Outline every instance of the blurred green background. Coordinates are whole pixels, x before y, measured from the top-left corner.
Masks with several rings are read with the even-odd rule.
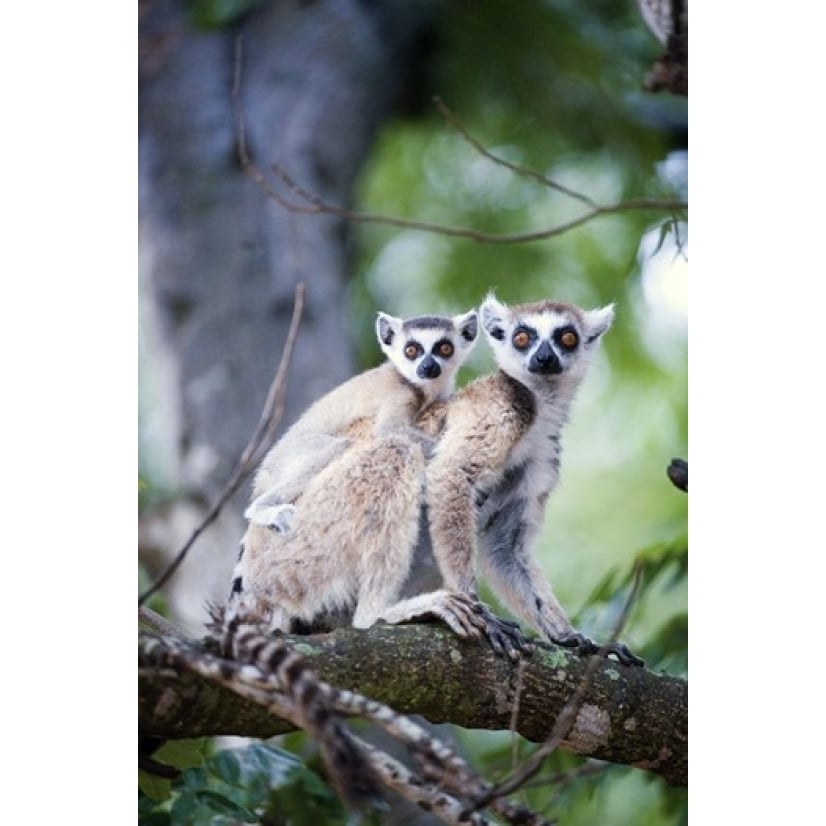
[[[617,316],[577,400],[564,439],[561,484],[551,498],[537,552],[555,592],[578,627],[601,640],[611,633],[628,594],[634,562],[642,562],[641,588],[621,638],[654,669],[687,677],[687,496],[672,485],[665,472],[672,457],[687,458],[687,211],[628,210],[596,219],[548,240],[511,244],[480,244],[466,239],[368,223],[352,224],[353,276],[347,288],[347,320],[361,368],[377,363],[379,355],[370,331],[377,308],[398,315],[438,312],[458,313],[478,305],[490,288],[506,303],[554,298],[590,308],[614,302]],[[471,135],[496,156],[531,169],[603,205],[634,199],[687,200],[687,106],[685,98],[643,92],[644,76],[662,50],[630,2],[555,0],[443,3],[418,89],[401,112],[383,127],[357,183],[354,209],[500,234],[535,230],[562,224],[590,209],[585,202],[486,159],[438,111],[431,98],[437,93]],[[570,754],[553,755],[542,776],[570,773],[567,782],[531,789],[524,799],[566,824],[674,824],[687,822],[686,793],[634,769],[588,763]],[[496,778],[533,747],[507,733],[456,732],[479,768]],[[487,346],[481,342],[459,379],[461,384],[494,366]],[[332,806],[323,822],[346,822],[345,814]],[[283,742],[299,750],[307,747],[295,736]]]
[[[621,638],[646,657],[648,667],[687,677],[687,496],[673,487],[664,472],[672,457],[687,458],[687,213],[633,211],[599,218],[550,240],[519,244],[489,245],[417,231],[358,225],[356,275],[349,291],[353,338],[363,342],[362,364],[375,363],[374,347],[361,336],[378,307],[401,315],[432,311],[460,312],[478,304],[490,288],[506,303],[554,298],[593,308],[614,301],[617,315],[575,406],[565,437],[560,486],[550,499],[537,552],[558,597],[582,630],[603,640],[612,631],[624,603],[634,560],[644,560],[641,592]],[[641,92],[643,75],[658,54],[658,45],[642,25],[633,3],[507,2],[453,3],[445,15],[430,84],[468,132],[492,154],[535,171],[603,205],[636,198],[687,200],[686,100]],[[497,233],[524,232],[562,224],[589,209],[580,201],[485,159],[427,100],[418,116],[397,119],[385,127],[359,183],[357,209]],[[569,824],[661,824],[686,822],[686,794],[630,768],[602,767],[562,785],[530,791],[525,799]],[[511,765],[514,738],[506,733],[465,732],[461,739],[487,771],[495,774]],[[461,381],[493,368],[488,346],[480,343]],[[570,755],[557,755],[542,772],[567,772],[585,762]],[[521,742],[518,753],[527,755],[531,745]]]

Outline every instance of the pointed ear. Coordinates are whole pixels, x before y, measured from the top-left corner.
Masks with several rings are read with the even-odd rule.
[[[462,315],[453,316],[453,321],[454,327],[460,336],[460,344],[463,348],[467,348],[473,345],[477,339],[478,331],[478,316],[476,310],[472,310]]]
[[[509,313],[508,307],[497,300],[491,291],[485,299],[480,308],[480,313],[482,324],[487,334],[491,337],[499,341],[503,340],[505,334],[504,327],[505,321]]]
[[[383,348],[391,346],[394,339],[401,330],[402,320],[378,311],[375,325],[376,333],[378,339]]]
[[[612,323],[615,315],[614,305],[613,303],[602,308],[584,312],[586,340],[586,344],[590,344],[600,337],[602,334],[608,330]]]

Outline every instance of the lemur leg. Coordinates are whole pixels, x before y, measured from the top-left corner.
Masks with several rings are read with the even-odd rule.
[[[531,650],[531,646],[514,623],[495,616],[491,610],[478,600],[476,587],[477,547],[477,490],[488,481],[494,480],[504,466],[511,448],[522,432],[523,424],[512,408],[504,404],[480,404],[471,396],[455,400],[433,459],[428,463],[426,479],[427,499],[433,553],[441,571],[446,589],[468,597],[475,606],[474,616],[496,651]]]
[[[573,627],[555,596],[537,561],[529,552],[529,544],[541,521],[541,512],[529,509],[522,500],[513,500],[493,515],[484,527],[481,540],[482,560],[487,580],[509,609],[548,640],[562,646],[576,648],[585,653],[596,653],[601,647]],[[614,654],[623,664],[642,665],[643,661],[637,657],[622,643],[613,643],[605,648],[606,654]]]
[[[298,460],[289,453],[289,443],[277,446],[265,460],[266,464],[259,472],[254,486],[258,494],[245,511],[245,517],[256,524],[277,528],[277,506],[293,503],[305,490],[309,484],[323,469],[341,456],[352,443],[348,438],[323,434],[316,434],[304,439]]]
[[[244,514],[245,518],[255,524],[273,529],[278,533],[286,534],[290,532],[292,528],[295,514],[295,506],[291,504],[278,504],[281,498],[269,491],[249,505]]]

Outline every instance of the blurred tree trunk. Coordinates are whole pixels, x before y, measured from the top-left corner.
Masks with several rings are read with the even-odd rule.
[[[141,556],[156,575],[187,538],[221,490],[254,429],[281,352],[291,312],[295,283],[307,283],[307,303],[289,376],[286,425],[313,400],[354,371],[343,307],[349,265],[347,227],[334,218],[288,214],[265,196],[240,167],[232,96],[237,36],[242,35],[242,101],[249,152],[261,169],[278,160],[300,182],[333,202],[348,204],[353,182],[378,125],[388,115],[407,82],[434,4],[393,1],[373,4],[344,0],[265,3],[231,27],[214,30],[197,29],[188,19],[183,0],[147,0],[140,8],[139,176],[140,198],[140,312],[142,425],[141,467],[151,480],[181,493],[172,504],[141,515]],[[205,619],[203,601],[225,598],[242,528],[241,515],[248,491],[245,485],[191,552],[166,589],[174,618],[196,631]]]

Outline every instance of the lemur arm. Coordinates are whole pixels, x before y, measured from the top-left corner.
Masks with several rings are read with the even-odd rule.
[[[426,486],[432,546],[446,587],[476,597],[477,539],[477,491],[502,472],[512,448],[525,430],[527,423],[514,408],[493,398],[482,404],[474,397],[481,386],[471,385],[451,406],[444,432],[426,472]]]
[[[303,492],[312,479],[335,459],[342,455],[350,444],[350,438],[319,433],[305,436],[277,445],[268,456],[256,480],[256,489],[260,492],[247,508],[244,515],[251,522],[268,527],[277,527],[283,506],[293,503]]]
[[[531,549],[533,539],[541,524],[545,500],[528,502],[517,498],[493,515],[488,523],[483,526],[480,540],[482,561],[488,582],[505,605],[518,617],[535,629],[547,640],[566,647],[576,648],[586,654],[595,653],[600,649],[599,645],[573,627],[553,592]],[[606,653],[613,653],[621,663],[642,666],[644,661],[636,656],[623,644],[618,642],[606,646]]]

